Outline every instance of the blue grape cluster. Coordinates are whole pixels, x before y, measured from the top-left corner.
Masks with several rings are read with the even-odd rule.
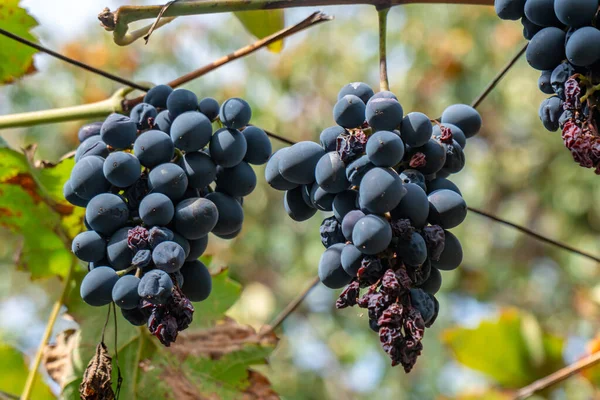
[[[207,248],[209,232],[223,239],[232,239],[240,233],[244,219],[243,198],[254,190],[258,181],[251,165],[265,164],[271,155],[271,144],[264,130],[250,125],[251,109],[247,102],[238,98],[227,99],[222,105],[210,97],[199,100],[192,91],[161,85],[148,90],[143,102],[133,108],[128,116],[113,113],[104,121],[84,125],[79,132],[80,144],[75,155],[75,163],[69,180],[64,184],[64,196],[73,205],[86,208],[85,224],[88,229],[75,237],[72,244],[74,254],[89,265],[89,272],[82,281],[80,293],[84,301],[93,306],[102,306],[113,302],[120,307],[125,318],[134,325],[144,325],[167,346],[191,323],[194,309],[191,303],[205,300],[211,292],[212,283],[209,271],[198,259]],[[220,127],[213,134],[213,124]]]
[[[524,37],[530,41],[526,53],[527,60],[532,67],[542,72],[537,85],[542,92],[551,96],[542,102],[539,111],[539,117],[546,130],[554,132],[560,128],[565,146],[570,150],[575,161],[583,167],[595,169],[596,174],[600,174],[600,136],[598,132],[599,117],[596,108],[597,99],[595,86],[599,84],[600,60],[600,31],[597,27],[599,5],[598,0],[495,0],[495,9],[500,18],[508,20],[522,19]]]
[[[446,178],[464,168],[466,139],[477,134],[481,126],[481,117],[475,109],[463,104],[452,105],[444,111],[440,122],[432,122],[426,115],[416,112],[405,115],[397,97],[389,91],[375,93],[366,83],[353,83],[341,88],[333,113],[337,125],[322,131],[319,144],[307,140],[275,152],[266,165],[266,180],[273,188],[285,191],[284,206],[289,216],[296,221],[307,220],[319,210],[334,214],[324,219],[320,228],[321,240],[326,249],[321,258],[318,269],[319,278],[324,285],[333,289],[345,288],[335,305],[339,308],[357,305],[367,309],[371,328],[379,333],[381,344],[392,360],[392,365],[400,364],[409,372],[421,351],[424,328],[432,325],[438,313],[438,302],[434,296],[442,282],[440,270],[447,271],[457,268],[463,259],[461,243],[449,230],[459,225],[466,217],[467,207],[457,186]],[[361,297],[360,289],[367,289]]]

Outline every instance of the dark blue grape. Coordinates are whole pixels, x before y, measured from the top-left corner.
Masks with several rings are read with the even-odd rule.
[[[585,27],[578,29],[571,35],[566,44],[566,55],[570,63],[577,66],[587,67],[600,60],[600,46],[597,45],[600,41],[600,30],[594,27]]]
[[[553,70],[565,57],[565,32],[559,28],[553,27],[549,27],[541,30],[533,36],[526,50],[526,58],[529,64],[534,68],[538,70]]]
[[[208,243],[208,235],[196,240],[190,240],[189,242],[190,250],[188,256],[186,257],[186,261],[193,261],[199,258],[205,251],[207,247]]]
[[[86,275],[81,283],[80,294],[83,300],[88,304],[92,306],[102,306],[112,302],[112,290],[119,277],[113,269],[105,266],[100,266],[94,268]]]
[[[155,130],[151,130],[144,133],[138,137],[134,144],[134,153],[142,165],[148,168],[152,168],[158,165],[169,162],[173,158],[174,150],[174,145],[169,135],[161,131]]]
[[[173,120],[173,119],[168,110],[164,110],[159,113],[156,118],[154,122],[154,127],[161,131],[167,133],[165,134],[170,134],[171,124],[172,126]]]
[[[166,241],[161,243],[152,250],[152,258],[156,267],[168,273],[172,273],[179,270],[183,265],[186,257],[184,249],[178,244],[172,241]]]
[[[235,129],[222,128],[215,132],[210,141],[210,155],[215,163],[227,168],[233,167],[241,162],[245,157],[247,149],[247,144],[244,135],[239,131]]]
[[[462,262],[463,258],[463,253],[461,244],[457,237],[449,231],[444,231],[445,235],[444,248],[439,259],[440,260],[431,260],[432,265],[438,269],[448,271],[453,270],[459,267]]]
[[[467,139],[464,133],[460,128],[455,125],[448,123],[442,123],[441,126],[436,124],[433,128],[433,137],[434,137],[439,139],[442,135],[441,127],[449,128],[452,134],[452,139],[456,141],[461,147],[463,149],[465,148],[467,143]]]
[[[92,198],[87,207],[86,212],[86,219],[92,229],[103,235],[110,235],[126,224],[129,218],[129,211],[127,205],[123,199],[116,195],[108,193],[103,193]]]
[[[75,206],[82,207],[86,207],[89,201],[77,196],[73,189],[70,181],[66,181],[63,187],[63,195],[66,200],[71,204]]]
[[[286,157],[285,155],[290,147],[286,147],[288,148],[283,148],[275,152],[270,158],[265,168],[265,178],[268,184],[275,189],[280,190],[290,190],[295,188],[299,185],[289,181],[283,177],[279,171],[279,165],[281,160]]]
[[[303,197],[302,192],[303,188],[299,186],[293,189],[286,191],[284,197],[284,207],[287,213],[293,220],[301,222],[309,219],[315,214],[317,210],[306,202]]]
[[[171,87],[167,85],[158,85],[151,88],[146,94],[144,98],[144,102],[152,105],[157,108],[167,108],[167,100],[169,96],[173,91]]]
[[[102,125],[100,134],[103,142],[117,149],[124,149],[130,147],[136,139],[137,131],[137,126],[135,122],[128,117],[120,114],[115,113],[108,116]]]
[[[203,152],[194,152],[188,153],[183,157],[183,167],[188,177],[188,187],[201,189],[205,187],[214,181],[217,175],[217,167],[210,156]]]
[[[361,208],[377,214],[382,214],[390,211],[397,206],[407,191],[397,173],[393,169],[375,168],[366,173],[361,181],[359,192],[359,200]]]
[[[192,92],[186,89],[176,89],[169,94],[166,103],[168,109],[171,115],[174,119],[185,112],[189,111],[193,111],[197,110],[198,106],[198,100],[196,95]]]
[[[240,203],[234,198],[226,194],[218,192],[214,192],[207,195],[205,199],[212,201],[218,210],[218,220],[212,231],[214,234],[223,235],[228,235],[240,230],[242,226],[244,218],[243,210]]]
[[[424,283],[420,285],[420,288],[429,294],[434,295],[438,292],[441,287],[442,281],[442,277],[440,272],[436,267],[431,267],[431,271],[428,279]]]
[[[340,243],[345,243],[345,238],[342,233],[341,224],[336,218],[332,216],[323,220],[319,230],[322,244],[327,248],[335,244]]]
[[[561,26],[561,23],[557,17],[554,8],[554,0],[526,0],[524,8],[524,14],[530,21],[540,26],[549,27],[557,27]]]
[[[344,270],[348,275],[352,277],[356,277],[359,270],[361,266],[362,260],[364,256],[358,248],[352,244],[346,244],[343,248],[341,252],[341,264]]]
[[[407,266],[419,266],[423,264],[427,258],[428,253],[426,243],[423,237],[418,232],[413,232],[411,235],[410,240],[406,240],[400,237],[395,247],[398,256]]]
[[[361,82],[354,82],[346,85],[338,92],[337,98],[338,100],[342,99],[345,95],[354,95],[358,97],[366,104],[373,95],[374,97],[374,93],[371,87],[365,83]]]
[[[257,165],[261,165],[266,163],[271,155],[272,151],[271,143],[266,133],[261,129],[255,126],[248,126],[242,131],[247,143],[247,149],[244,160],[250,164]]]
[[[359,220],[366,215],[360,210],[352,210],[346,214],[342,221],[342,232],[346,239],[352,241],[352,235],[354,227]]]
[[[417,112],[413,112],[408,114],[404,117],[400,126],[401,137],[404,142],[410,146],[417,147],[425,145],[430,139],[432,135],[432,125],[430,119],[425,114]]]
[[[173,281],[167,273],[159,269],[154,269],[144,274],[139,283],[138,288],[138,295],[143,299],[155,304],[164,304],[171,295],[171,291],[173,288]]]
[[[414,183],[420,187],[425,191],[427,191],[425,176],[420,172],[416,170],[412,169],[404,169],[399,175],[402,182],[406,184],[410,183]]]
[[[181,198],[185,192],[188,184],[188,179],[186,174],[181,167],[171,163],[165,163],[153,168],[148,177],[148,185],[152,192],[164,194],[172,200],[176,200]]]
[[[180,234],[176,232],[174,232],[174,236],[172,240],[174,242],[180,245],[183,249],[185,258],[189,257],[191,249],[190,242],[190,241],[185,238]]]
[[[106,179],[103,172],[104,159],[98,156],[88,156],[76,163],[72,170],[70,180],[73,191],[77,196],[83,199],[88,200],[92,199],[93,197],[106,191],[110,188],[110,184]]]
[[[554,0],[554,10],[558,19],[564,24],[571,27],[580,27],[588,25],[591,25],[598,8],[598,0]]]
[[[420,229],[426,225],[429,212],[429,201],[427,195],[419,185],[412,183],[404,184],[407,192],[398,205],[390,213],[393,220],[400,219],[409,219],[414,227]]]
[[[338,289],[343,287],[349,283],[353,279],[344,270],[341,264],[341,252],[344,247],[344,244],[336,244],[325,250],[321,257],[319,264],[318,271],[319,278],[322,283],[329,288],[334,289]]]
[[[404,144],[398,135],[392,132],[382,130],[377,132],[371,136],[368,140],[366,148],[366,152],[369,159],[376,167],[392,167],[401,162],[404,155]]]
[[[380,98],[393,99],[398,100],[397,96],[393,93],[389,91],[381,91],[376,93],[370,98]]]
[[[415,169],[425,175],[433,175],[442,169],[446,161],[446,150],[439,142],[432,138],[428,143],[420,147],[411,147],[408,151],[406,159],[412,161],[413,157],[418,156],[418,152],[424,155],[424,164],[413,164]]]
[[[390,224],[385,219],[375,215],[367,215],[360,219],[355,225],[352,232],[352,242],[363,254],[374,255],[384,251],[390,244],[392,237],[392,232]]]
[[[195,111],[187,111],[176,117],[171,126],[170,133],[171,138],[175,146],[185,152],[191,152],[201,150],[210,142],[212,134],[212,125],[209,119],[202,113]]]
[[[566,61],[564,61],[555,68],[551,73],[550,80],[551,90],[549,94],[553,94],[555,93],[564,100],[564,85],[567,80],[575,73],[574,67]]]
[[[150,127],[150,123],[154,121],[157,117],[158,113],[155,107],[150,104],[144,103],[139,103],[131,109],[130,116],[131,120],[136,124],[138,130],[145,130]]]
[[[128,233],[130,228],[125,227],[116,231],[110,238],[107,245],[106,250],[107,259],[112,267],[117,270],[121,270],[130,266],[134,257],[134,253],[128,245]]]
[[[112,291],[112,299],[116,305],[123,309],[130,310],[138,307],[140,299],[138,292],[138,288],[140,281],[138,277],[130,275],[126,275],[119,278],[119,279],[115,284]]]
[[[426,326],[430,326],[430,325],[437,315],[437,307],[431,295],[427,293],[423,290],[418,288],[411,288],[410,293],[411,303],[413,307],[417,308],[417,309],[421,315]]]
[[[87,139],[93,136],[100,135],[100,130],[103,123],[102,121],[97,121],[84,125],[79,129],[78,134],[78,138],[80,143],[84,142]]]
[[[427,195],[437,190],[444,189],[452,190],[462,196],[462,194],[458,187],[451,181],[445,178],[437,178],[432,180],[427,183]]]
[[[209,97],[201,99],[198,105],[200,112],[206,116],[210,121],[214,121],[219,115],[220,105],[216,99]]]
[[[453,173],[457,173],[463,169],[465,165],[465,156],[461,146],[457,142],[456,140],[452,140],[452,143],[446,144],[447,143],[442,144],[446,151],[446,161],[443,168],[443,171],[453,174]]]
[[[326,152],[336,151],[337,145],[337,137],[348,132],[342,127],[340,126],[334,126],[325,129],[321,132],[320,137],[320,143],[323,148]]]
[[[354,190],[345,190],[335,196],[332,206],[334,215],[338,221],[342,222],[346,214],[355,209],[357,200],[358,192]]]
[[[131,265],[135,266],[138,268],[144,268],[148,266],[152,260],[151,253],[152,252],[148,249],[144,249],[142,250],[138,250],[134,256],[131,262]]]
[[[80,260],[90,262],[96,262],[101,260],[104,258],[106,250],[106,242],[96,231],[86,231],[78,234],[72,241],[72,251]]]
[[[310,200],[312,204],[316,209],[329,212],[333,210],[333,202],[336,194],[329,193],[324,190],[315,182],[311,188],[310,196]]]
[[[103,166],[103,173],[107,180],[113,185],[121,188],[125,188],[135,183],[141,177],[141,166],[139,160],[132,154],[125,152],[118,151],[110,154],[106,159]]]
[[[547,130],[553,132],[559,129],[559,121],[561,116],[563,112],[562,101],[559,97],[553,96],[543,101],[540,106],[539,113],[539,117],[542,123]]]
[[[168,241],[172,241],[174,238],[174,234],[169,228],[155,226],[148,231],[148,242],[151,248],[153,249],[163,242]]]
[[[365,103],[358,97],[354,95],[345,95],[336,102],[333,111],[333,117],[337,124],[348,129],[360,127],[365,122]]]
[[[362,179],[366,173],[375,168],[374,164],[370,162],[368,155],[363,155],[348,165],[346,169],[346,177],[350,183],[354,186],[359,186]]]
[[[382,130],[391,131],[398,128],[402,122],[403,116],[403,109],[399,102],[395,99],[387,98],[380,98],[371,99],[366,105],[365,112],[366,120],[371,127],[376,131]]]
[[[242,228],[240,227],[241,228],[229,234],[216,234],[214,235],[222,239],[229,240],[233,239],[238,236],[241,232]]]
[[[517,20],[524,16],[524,12],[525,0],[495,0],[494,3],[496,13],[498,17],[504,20]]]
[[[107,145],[102,141],[100,136],[96,135],[88,138],[82,143],[80,145],[77,149],[74,157],[76,162],[87,156],[93,155],[98,156],[104,158],[109,155],[109,151]]]
[[[333,151],[325,154],[321,157],[315,168],[315,175],[316,183],[324,190],[329,193],[339,193],[347,189],[349,185],[345,172],[347,168],[337,152]]]
[[[175,214],[174,218],[175,228],[182,236],[189,240],[196,240],[205,236],[215,228],[220,217],[218,207],[208,198],[192,198],[181,201],[175,208]]]
[[[523,35],[525,39],[530,40],[534,37],[536,33],[543,29],[544,27],[535,24],[529,20],[524,16],[521,20],[521,21],[523,28]]]
[[[128,322],[134,326],[142,326],[147,324],[148,318],[146,314],[139,308],[134,308],[130,310],[126,310],[121,308],[121,312],[123,316]]]
[[[430,205],[429,218],[429,222],[432,224],[439,225],[445,229],[450,229],[457,226],[464,221],[467,213],[467,206],[463,198],[457,193],[451,190],[446,189],[442,189],[431,193],[428,197]]]
[[[255,188],[257,184],[257,178],[251,166],[247,163],[242,161],[241,163],[231,168],[217,167],[216,180],[218,190],[235,197],[241,197],[249,195]]]
[[[151,193],[142,200],[139,207],[139,215],[146,226],[163,226],[168,224],[172,219],[174,215],[174,206],[171,200],[165,195],[161,193]]]
[[[186,262],[180,271],[184,278],[184,283],[182,287],[182,291],[190,301],[197,302],[202,301],[209,297],[212,290],[212,278],[206,266],[202,262],[195,260],[196,261]]]
[[[551,84],[551,82],[552,70],[545,70],[547,71],[542,71],[540,76],[538,80],[538,87],[543,93],[548,94],[554,94],[554,90]]]
[[[231,129],[239,129],[245,127],[250,121],[252,114],[251,108],[247,102],[240,98],[231,98],[222,103],[219,113],[219,119],[225,126]]]
[[[444,124],[451,124],[457,126],[467,138],[473,137],[475,135],[480,131],[482,124],[482,120],[480,114],[471,106],[464,104],[455,104],[446,108],[442,114],[441,121]],[[462,141],[457,140],[460,144]]]
[[[286,181],[298,184],[309,184],[315,181],[315,169],[320,159],[325,153],[322,147],[315,143],[310,141],[302,141],[286,149],[278,159],[279,172]]]

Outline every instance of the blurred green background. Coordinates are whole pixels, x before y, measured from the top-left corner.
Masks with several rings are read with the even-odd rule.
[[[391,365],[360,309],[335,310],[336,293],[319,285],[284,323],[280,342],[267,365],[259,367],[284,399],[388,399],[505,398],[490,390],[516,388],[586,354],[599,327],[600,293],[598,266],[586,259],[546,245],[471,213],[460,227],[453,231],[461,240],[466,255],[459,270],[443,273],[439,319],[426,333],[423,354],[410,375]],[[466,147],[467,167],[453,178],[470,206],[481,208],[594,254],[600,254],[600,186],[594,172],[576,166],[558,134],[545,131],[536,114],[544,95],[537,90],[537,74],[522,58],[480,107],[485,127]],[[235,96],[244,97],[253,107],[253,123],[293,140],[317,140],[321,130],[333,124],[331,112],[339,88],[348,82],[363,81],[378,88],[377,13],[369,6],[322,7],[336,19],[288,39],[279,55],[263,50],[228,65],[184,86],[198,94],[222,100]],[[391,90],[396,93],[406,112],[421,111],[434,118],[452,103],[470,103],[524,43],[519,22],[499,21],[492,7],[449,5],[410,5],[395,8],[389,13],[388,58]],[[154,33],[147,46],[141,40],[128,47],[115,46],[111,35],[98,26],[96,15],[107,4],[112,10],[122,3],[92,0],[86,2],[31,0],[22,3],[41,24],[34,31],[42,43],[72,57],[133,80],[164,83],[254,41],[235,17],[225,14],[180,18]],[[288,218],[282,206],[283,193],[271,189],[264,181],[263,168],[258,168],[259,186],[244,202],[246,218],[241,236],[229,242],[213,238],[207,251],[214,256],[213,265],[229,265],[231,276],[245,286],[241,298],[228,315],[257,328],[268,322],[314,278],[322,248],[318,232],[322,215],[300,224]],[[1,234],[0,303],[0,336],[30,356],[34,353],[58,286],[55,279],[30,282],[27,274],[13,267],[20,240],[14,234]],[[0,115],[81,104],[105,99],[119,86],[42,54],[34,57],[38,72],[0,89]],[[38,157],[52,161],[77,147],[77,131],[82,121],[0,131],[1,136],[15,148],[38,142]],[[578,376],[539,396],[554,399],[600,399],[593,377]],[[286,24],[295,23],[315,10],[306,8],[286,11]],[[563,341],[545,353],[534,352],[549,333]],[[484,320],[498,325],[462,338],[457,328],[476,328]],[[503,334],[500,316],[511,321],[519,317],[519,332]],[[67,319],[61,319],[56,332],[74,324]],[[482,344],[465,350],[477,338]],[[522,340],[509,341],[524,332]]]

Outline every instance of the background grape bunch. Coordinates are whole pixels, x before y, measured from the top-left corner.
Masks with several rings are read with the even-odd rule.
[[[552,96],[542,102],[539,111],[539,116],[545,128],[550,131],[562,130],[562,137],[565,145],[571,152],[575,161],[585,168],[595,168],[596,174],[600,174],[600,137],[598,133],[599,117],[597,107],[600,64],[600,31],[597,27],[599,5],[597,0],[495,0],[495,8],[498,16],[503,19],[514,20],[521,19],[524,37],[530,41],[526,53],[527,62],[534,68],[542,72],[537,84],[541,91]]]
[[[333,212],[333,216],[324,219],[320,229],[322,243],[326,248],[320,260],[318,271],[321,282],[330,289],[345,288],[336,303],[338,309],[356,305],[367,309],[371,328],[379,334],[381,344],[392,360],[392,365],[402,364],[406,372],[410,371],[422,349],[424,329],[431,326],[437,317],[439,305],[434,295],[439,290],[442,280],[440,270],[447,271],[457,268],[463,259],[461,243],[449,230],[459,225],[466,218],[467,207],[458,188],[446,177],[464,168],[466,139],[477,134],[481,127],[481,116],[471,107],[460,103],[445,109],[440,122],[432,121],[422,113],[414,112],[404,116],[403,109],[396,96],[387,90],[376,93],[365,83],[351,83],[341,89],[333,113],[337,125],[326,129],[320,134],[320,145],[306,140],[275,152],[267,164],[265,172],[267,182],[274,188],[285,191],[284,206],[289,216],[296,221],[307,220],[318,211]]]
[[[209,232],[225,239],[232,239],[240,233],[244,219],[243,198],[254,190],[257,180],[251,165],[265,164],[271,154],[271,144],[265,132],[250,124],[251,108],[243,99],[230,98],[221,105],[210,97],[199,101],[193,92],[183,89],[172,90],[169,86],[161,85],[149,90],[142,103],[136,105],[128,116],[113,113],[105,121],[84,125],[79,132],[80,145],[75,154],[76,163],[64,188],[64,197],[74,205],[86,208],[85,224],[89,230],[76,235],[71,248],[79,259],[89,263],[89,271],[82,282],[80,292],[84,301],[93,306],[102,306],[114,301],[121,309],[125,318],[134,325],[144,325],[167,346],[191,323],[194,310],[191,302],[204,301],[211,292],[212,283],[209,271],[199,259],[207,247]],[[222,127],[213,133],[213,123]]]

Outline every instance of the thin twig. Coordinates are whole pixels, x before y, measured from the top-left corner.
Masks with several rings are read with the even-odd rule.
[[[288,304],[276,318],[270,323],[268,328],[264,332],[265,336],[275,331],[283,322],[301,303],[305,299],[308,294],[320,281],[318,277],[315,277],[311,283],[292,301]]]
[[[149,88],[99,69],[74,59],[58,53],[43,46],[33,42],[0,28],[0,34],[1,34],[11,39],[50,55],[56,58],[106,78],[132,88],[148,92]]]
[[[539,379],[528,385],[518,390],[512,400],[521,400],[531,396],[536,393],[560,382],[568,378],[581,371],[600,363],[600,352],[596,352],[579,360],[578,361],[555,372],[543,378]]]
[[[547,237],[535,232],[528,228],[508,221],[484,211],[472,207],[468,207],[469,211],[488,218],[494,221],[516,229],[540,241],[560,248],[587,258],[600,264],[600,257],[598,257],[575,248],[569,245]]]
[[[263,130],[267,135],[271,137],[287,144],[292,145],[298,143],[290,139],[288,139],[284,137],[264,129]]]
[[[380,59],[379,63],[380,75],[380,91],[389,91],[389,84],[387,68],[387,55],[386,48],[387,26],[387,16],[389,12],[390,8],[386,8],[382,9],[378,9],[379,42],[379,55]]]
[[[520,58],[525,52],[528,46],[527,42],[509,61],[497,74],[489,84],[485,88],[482,92],[471,104],[472,108],[477,108],[480,104],[491,92],[502,79],[506,74],[514,65]]]
[[[148,32],[144,37],[145,43],[147,46],[150,37],[154,31],[156,29],[160,26],[159,24],[162,17],[164,13],[169,7],[170,6],[178,0],[171,0],[165,4],[160,12],[157,17],[155,21],[150,27]]]

